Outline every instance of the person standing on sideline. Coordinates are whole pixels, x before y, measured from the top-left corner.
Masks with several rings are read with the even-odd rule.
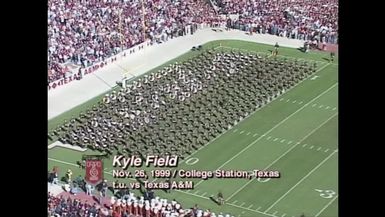
[[[336,53],[332,52],[330,54],[330,61],[333,62],[334,62],[334,58],[335,54]]]
[[[278,54],[279,46],[277,42],[276,43],[274,47],[273,55],[275,58]]]
[[[91,186],[88,182],[86,185],[86,194],[90,196],[92,196],[92,191],[93,189],[92,184]]]
[[[103,199],[107,196],[107,192],[108,188],[107,180],[104,180],[101,187],[100,194],[99,204],[102,205],[103,205]]]
[[[72,174],[73,174],[71,170],[69,168],[66,174],[67,182],[69,185],[70,183],[72,178]]]
[[[218,201],[219,205],[223,205],[224,204],[224,200],[222,192],[219,192],[217,196],[218,197]]]

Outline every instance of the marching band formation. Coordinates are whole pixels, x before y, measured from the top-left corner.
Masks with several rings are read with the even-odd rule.
[[[316,64],[277,58],[271,58],[254,54],[238,52],[222,52],[207,51],[182,63],[174,63],[162,69],[135,80],[124,88],[107,93],[101,102],[85,112],[58,127],[50,136],[56,136],[63,142],[111,154],[115,151],[119,154],[128,155],[174,155],[183,156],[204,145],[263,105],[267,103],[311,74],[315,72]]]

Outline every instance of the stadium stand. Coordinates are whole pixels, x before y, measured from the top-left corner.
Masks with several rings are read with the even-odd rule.
[[[88,1],[82,0],[48,0],[48,82],[65,78],[68,71],[63,64],[69,62],[79,66],[86,67],[102,61],[122,51],[147,41],[151,44],[163,42],[176,37],[194,33],[197,29],[198,24],[207,24],[213,27],[225,25],[229,27],[252,32],[272,34],[280,36],[304,40],[317,40],[318,42],[337,43],[338,39],[338,0],[317,0],[313,1],[297,0],[255,0],[251,1],[241,0],[214,0],[210,1],[200,0],[150,0],[146,1],[132,0],[92,0]],[[236,19],[227,19],[225,15],[238,15]]]
[[[49,58],[48,63],[49,67],[48,80],[50,82],[64,77],[66,72],[57,65],[69,62],[85,67],[104,60],[104,59],[148,40],[152,43],[166,41],[172,38],[192,33],[197,29],[196,24],[216,20],[213,9],[204,1],[200,0],[196,1],[192,0],[183,1],[175,0],[151,0],[142,2],[138,0],[91,0],[87,1],[83,0],[48,0],[48,48]]]
[[[162,199],[158,197],[149,198],[145,198],[142,196],[138,197],[132,193],[127,194],[121,200],[113,196],[109,198],[110,200],[108,204],[94,203],[92,197],[86,197],[90,200],[77,198],[72,195],[63,195],[63,194],[56,196],[49,192],[48,195],[48,204],[47,211],[49,217],[73,217],[77,216],[88,217],[232,217],[231,215],[222,213],[216,214],[208,210],[203,210],[197,205],[191,208],[183,208],[181,204],[175,200],[169,201],[166,199]]]
[[[218,13],[226,15],[238,15],[238,19],[228,19],[227,24],[228,27],[250,32],[265,33],[285,37],[309,41],[318,40],[316,41],[337,44],[338,20],[338,0],[316,0],[312,1],[302,0],[220,0],[214,0],[214,4],[218,6]]]

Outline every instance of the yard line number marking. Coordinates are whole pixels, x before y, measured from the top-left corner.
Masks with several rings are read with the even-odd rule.
[[[335,191],[331,190],[326,190],[314,189],[315,191],[320,192],[320,196],[327,199],[333,198],[336,193]]]

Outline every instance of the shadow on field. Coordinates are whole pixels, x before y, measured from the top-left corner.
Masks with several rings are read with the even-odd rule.
[[[220,205],[219,201],[217,200],[212,196],[209,197],[210,199],[211,200],[215,203],[219,205]]]

